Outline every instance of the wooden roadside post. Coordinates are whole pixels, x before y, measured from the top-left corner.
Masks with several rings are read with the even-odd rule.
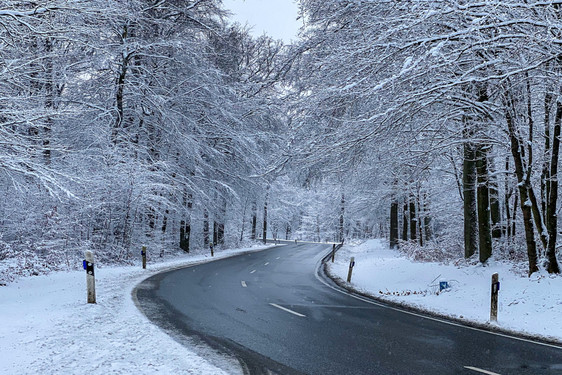
[[[499,277],[498,273],[494,273],[492,276],[491,293],[491,304],[490,317],[490,321],[497,322],[498,308],[498,297],[500,286]]]
[[[332,253],[331,262],[334,263],[335,259],[335,249],[336,245],[334,244],[333,243]]]
[[[86,251],[85,254],[84,267],[86,271],[87,287],[87,303],[96,303],[95,283],[94,268],[94,256],[92,251]]]
[[[142,246],[141,254],[142,258],[142,268],[145,269],[146,269],[146,246]]]
[[[211,256],[214,257],[214,249],[213,244],[211,241],[210,246]]]
[[[354,257],[351,257],[348,274],[347,281],[349,283],[351,282],[352,272],[354,265],[355,267],[355,262]]]

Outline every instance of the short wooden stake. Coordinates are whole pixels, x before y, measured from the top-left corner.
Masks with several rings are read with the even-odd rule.
[[[142,246],[141,254],[142,258],[142,268],[145,269],[146,269],[146,246]]]
[[[86,274],[87,284],[87,303],[96,303],[95,283],[94,266],[94,254],[90,251],[85,251],[85,265],[87,276]]]
[[[355,265],[354,257],[351,257],[348,274],[347,281],[349,283],[351,282],[352,272],[353,268]]]
[[[500,286],[499,277],[498,273],[494,273],[492,276],[491,293],[491,301],[490,320],[495,322],[497,321],[498,309],[498,297]]]
[[[336,245],[334,244],[333,243],[332,253],[331,262],[334,263],[335,259],[335,249]]]

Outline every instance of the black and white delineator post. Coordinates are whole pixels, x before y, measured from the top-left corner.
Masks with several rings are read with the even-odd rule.
[[[142,246],[141,254],[142,258],[142,268],[145,269],[146,269],[146,246]]]
[[[210,246],[211,256],[214,257],[214,247],[212,242],[211,241]]]
[[[86,271],[87,289],[87,303],[96,303],[95,283],[94,268],[94,256],[92,251],[86,251],[85,254],[84,267]]]
[[[354,257],[351,257],[350,264],[349,263],[349,268],[347,280],[348,283],[351,282],[352,272],[354,265],[355,267],[355,262]]]
[[[335,259],[335,249],[336,245],[334,243],[332,249],[331,262],[334,263]]]
[[[499,277],[498,273],[494,273],[492,276],[491,293],[491,301],[490,320],[495,322],[497,321],[498,309],[498,297],[500,286]]]

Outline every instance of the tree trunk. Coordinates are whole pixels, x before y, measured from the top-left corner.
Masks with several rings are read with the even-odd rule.
[[[396,248],[398,244],[398,202],[395,195],[393,195],[391,204],[390,215],[390,248]]]
[[[517,213],[517,209],[519,197],[519,193],[517,189],[514,194],[513,214],[512,221],[512,226],[511,233],[513,237],[516,237],[516,229]]]
[[[426,241],[430,241],[432,238],[431,221],[431,217],[429,209],[429,200],[427,192],[424,192],[423,195],[424,219],[423,217],[424,225],[424,229]]]
[[[510,203],[510,199],[513,194],[513,191],[510,185],[510,181],[509,176],[510,175],[509,168],[510,168],[509,161],[509,156],[506,156],[505,165],[504,188],[505,195],[504,196],[505,215],[506,219],[505,226],[505,234],[508,243],[511,243],[511,239],[512,235],[511,230],[511,220]]]
[[[268,195],[266,192],[266,195],[264,203],[263,226],[263,241],[264,245],[266,243],[267,233],[267,218],[268,204],[267,199],[268,201]]]
[[[464,239],[465,259],[474,255],[478,249],[477,237],[478,233],[477,207],[476,200],[476,154],[474,144],[468,140],[472,135],[472,130],[468,128],[466,120],[463,134],[465,141],[463,147],[464,148],[463,167],[463,198],[464,226]]]
[[[547,229],[549,238],[548,242],[548,246],[546,250],[547,262],[547,271],[550,273],[560,273],[560,271],[556,256],[557,224],[557,208],[558,186],[557,174],[558,170],[558,160],[559,156],[562,115],[562,103],[557,102],[552,144],[550,168],[550,177],[548,181],[549,188],[549,192],[547,208]]]
[[[184,191],[184,199],[183,204],[187,209],[187,216],[185,220],[180,221],[180,247],[184,252],[189,252],[190,248],[191,219],[192,201],[192,195]]]
[[[405,199],[403,207],[403,211],[402,236],[402,240],[404,241],[408,241],[408,206],[407,199]]]
[[[251,231],[251,239],[254,240],[256,239],[257,216],[257,203],[254,201],[252,205],[252,212]]]
[[[414,242],[417,238],[417,227],[416,206],[416,199],[414,195],[410,193],[409,208],[409,213],[410,219],[409,223],[410,229],[410,240]]]
[[[488,152],[488,146],[484,145],[478,145],[476,151],[476,158],[477,180],[478,184],[477,189],[478,232],[479,244],[479,258],[480,262],[485,263],[492,254],[491,220],[490,207],[489,189],[488,185],[489,183],[488,162],[487,158]]]
[[[340,212],[338,233],[339,237],[338,242],[343,243],[344,239],[344,224],[345,204],[345,197],[343,193],[342,193],[341,197],[340,208]]]
[[[43,140],[43,153],[46,164],[50,164],[51,160],[51,143],[50,138],[53,125],[53,121],[52,112],[54,112],[55,106],[56,89],[52,57],[53,47],[53,40],[48,36],[45,41],[45,53],[46,57],[45,66],[45,109],[47,110],[48,114],[45,121]]]
[[[488,176],[489,182],[490,206],[490,210],[492,230],[492,238],[501,238],[503,233],[502,229],[501,210],[499,196],[498,179],[492,168],[492,164],[489,164],[490,172]]]
[[[417,211],[416,219],[418,234],[419,243],[420,247],[423,247],[425,243],[424,234],[424,223],[423,219],[424,215],[422,203],[421,192],[421,191],[418,187],[418,190],[416,198],[416,213]]]
[[[204,246],[206,249],[209,245],[209,214],[207,210],[208,209],[204,209],[204,213],[203,214],[204,218],[203,225],[203,234]]]
[[[216,220],[213,220],[213,239],[212,241],[213,245],[217,245],[218,239],[218,224]]]
[[[131,54],[127,55],[123,55],[120,68],[119,77],[118,75],[117,79],[116,102],[116,118],[113,126],[112,133],[112,140],[115,144],[118,142],[119,130],[122,126],[124,117],[124,92],[126,77],[128,71]],[[126,40],[128,36],[128,25],[124,25],[122,32],[122,40]]]
[[[548,216],[549,218],[548,208],[549,190],[550,186],[548,182],[550,178],[549,158],[551,158],[550,151],[550,114],[553,98],[551,94],[547,92],[545,95],[544,116],[544,152],[541,179],[541,206],[545,224],[548,228]]]

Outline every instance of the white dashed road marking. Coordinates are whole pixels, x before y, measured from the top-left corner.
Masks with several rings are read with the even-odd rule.
[[[484,374],[489,375],[500,375],[500,374],[493,372],[489,371],[474,367],[470,366],[464,366],[464,368],[474,371]]]
[[[306,317],[306,315],[304,315],[289,309],[273,303],[270,303],[270,305],[282,310],[300,317]]]
[[[242,287],[246,288],[247,286],[246,282],[243,280],[241,282]]]

